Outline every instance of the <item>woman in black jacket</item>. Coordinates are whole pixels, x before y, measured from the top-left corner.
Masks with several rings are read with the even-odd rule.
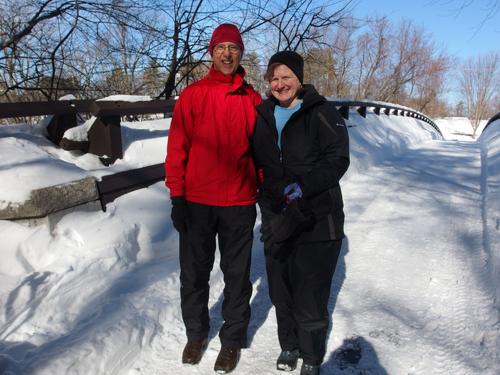
[[[303,85],[303,58],[293,51],[281,51],[271,57],[265,78],[269,81],[270,97],[257,107],[258,117],[253,139],[253,151],[256,164],[261,173],[262,183],[259,192],[259,204],[262,216],[261,232],[263,236],[270,296],[276,311],[279,341],[282,350],[277,361],[278,370],[293,371],[300,356],[303,360],[301,375],[319,374],[321,364],[325,355],[327,329],[329,324],[328,303],[331,282],[341,247],[344,219],[342,196],[339,181],[348,168],[349,162],[348,134],[344,121],[334,106],[318,93],[312,85]]]

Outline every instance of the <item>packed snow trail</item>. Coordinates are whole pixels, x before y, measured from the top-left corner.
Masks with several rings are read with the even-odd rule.
[[[494,308],[491,288],[483,277],[487,272],[483,236],[481,185],[483,180],[480,149],[477,143],[431,141],[418,148],[412,149],[361,174],[350,176],[344,186],[346,201],[348,248],[346,256],[346,276],[333,316],[333,332],[338,336],[329,342],[331,348],[337,348],[342,338],[354,335],[369,341],[379,355],[380,364],[388,374],[500,374],[498,311]],[[364,187],[355,189],[349,190],[352,186]]]
[[[482,242],[481,183],[481,159],[479,147],[476,143],[432,141],[365,171],[347,176],[343,184],[346,199],[347,237],[332,287],[333,326],[329,336],[327,356],[323,368],[324,374],[411,374],[496,375],[500,374],[498,311],[494,309],[492,293],[481,277],[485,272],[485,255]],[[211,314],[214,324],[209,349],[198,366],[186,367],[179,362],[185,340],[181,325],[179,308],[170,307],[170,315],[163,317],[169,321],[177,320],[179,327],[173,332],[164,332],[152,343],[151,352],[143,351],[133,373],[146,374],[210,374],[220,345],[215,333],[220,325],[221,291],[224,285],[219,271],[213,274],[211,286]],[[281,374],[275,368],[275,359],[279,353],[274,312],[268,299],[261,244],[255,241],[252,277],[254,284],[249,348],[244,350],[235,374]]]
[[[347,234],[332,285],[330,305],[332,321],[323,373],[327,375],[500,375],[500,332],[499,313],[494,301],[495,287],[485,250],[484,191],[487,172],[482,163],[479,143],[434,140],[423,143],[415,141],[425,129],[412,124],[383,117],[380,124],[373,117],[352,130],[353,165],[342,181],[345,204]],[[209,346],[199,366],[182,366],[180,358],[186,340],[180,312],[177,236],[169,221],[169,200],[163,182],[118,198],[105,212],[74,212],[65,216],[52,228],[45,226],[32,228],[2,221],[4,256],[17,278],[8,274],[2,276],[0,331],[0,374],[45,375],[61,374],[178,375],[211,374],[220,345],[217,335],[221,322],[223,279],[216,260],[211,279],[210,300],[211,329]],[[244,350],[234,375],[283,374],[274,368],[279,351],[274,310],[269,300],[258,221],[256,226],[251,277],[254,286],[248,348]],[[407,123],[407,130],[385,137],[390,124],[394,129]],[[406,144],[419,144],[407,149]]]

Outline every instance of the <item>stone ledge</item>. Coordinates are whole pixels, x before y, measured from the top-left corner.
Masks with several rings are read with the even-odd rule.
[[[0,209],[0,220],[16,220],[41,218],[53,213],[80,205],[99,200],[99,194],[95,177],[86,177],[86,178],[68,183],[43,188],[32,191],[29,199],[21,204],[13,203],[9,203],[5,209]]]

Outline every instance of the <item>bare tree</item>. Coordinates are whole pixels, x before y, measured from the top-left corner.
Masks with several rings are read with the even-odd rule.
[[[155,59],[151,58],[148,66],[142,75],[141,88],[145,94],[154,97],[160,93],[163,88],[164,77],[160,71],[159,66]]]
[[[442,99],[445,87],[445,73],[448,69],[448,60],[445,58],[439,58],[422,62],[424,66],[422,70],[422,74],[414,79],[409,86],[408,97],[404,104],[434,117],[444,117],[448,115],[449,109],[445,101]]]
[[[421,111],[425,111],[430,114],[443,113],[446,106],[439,99],[444,89],[444,78],[449,66],[449,58],[437,48],[423,29],[416,27],[409,21],[402,21],[395,28],[384,16],[369,21],[368,30],[357,37],[355,63],[352,72],[352,77],[355,87],[353,94],[355,98],[366,98],[396,103],[411,106]]]
[[[355,68],[355,56],[356,52],[353,37],[359,25],[352,21],[337,28],[332,39],[333,41],[332,47],[333,61],[333,95],[340,97],[348,97],[353,95],[353,88],[354,84],[353,79],[353,72]]]
[[[169,97],[173,91],[179,87],[183,87],[183,81],[189,78],[189,70],[183,69],[186,64],[195,67],[195,62],[206,63],[206,52],[211,30],[220,22],[226,22],[237,23],[244,36],[250,41],[268,47],[264,54],[271,54],[279,50],[286,49],[305,51],[320,42],[323,36],[331,26],[336,24],[346,17],[353,0],[341,0],[325,2],[320,2],[316,0],[303,0],[273,1],[262,2],[258,0],[249,0],[238,2],[231,1],[214,3],[210,2],[187,0],[179,0],[169,12],[172,21],[171,36],[167,39],[173,42],[168,46],[166,59],[169,63],[167,81],[162,95]],[[261,55],[264,49],[260,49]]]
[[[216,2],[203,0],[0,0],[0,99],[9,100],[55,99],[64,93],[73,91],[83,97],[113,93],[142,93],[146,90],[143,78],[147,70],[151,73],[150,61],[154,60],[156,73],[164,79],[164,86],[159,96],[169,97],[177,93],[208,65],[207,48],[211,32],[215,26],[223,22],[236,23],[250,44],[255,41],[268,46],[271,53],[279,49],[298,49],[304,52],[317,45],[330,26],[336,25],[346,14],[353,0],[335,0],[327,2],[316,0],[271,1],[251,0],[238,1],[222,0]],[[259,59],[266,53],[259,49]],[[262,36],[276,39],[262,40]]]
[[[55,71],[56,54],[62,45],[57,41],[67,39],[67,33],[61,33],[48,22],[60,17],[71,9],[71,4],[48,0],[36,2],[19,2],[15,7],[13,3],[2,3],[2,16],[0,26],[0,71],[2,75],[1,79],[5,92],[16,89],[27,90],[33,81],[33,77],[36,73],[38,85],[43,81],[49,84],[52,80],[46,79],[50,70]],[[45,67],[41,69],[39,61],[43,58]],[[57,33],[57,39],[50,36]],[[29,55],[29,59],[25,58]]]
[[[259,57],[257,53],[253,51],[250,51],[245,53],[242,61],[242,65],[247,73],[245,78],[248,83],[252,84],[257,91],[262,93],[266,91],[267,85],[264,81],[263,77],[265,73],[261,67],[261,63]]]
[[[407,96],[406,104],[420,111],[425,112],[432,116],[437,115],[443,115],[446,107],[439,99],[444,89],[444,82],[445,74],[449,68],[449,59],[445,54],[437,49],[428,35],[426,35],[423,29],[414,27],[410,22],[406,21],[401,23],[396,35],[397,45],[397,60],[396,69],[394,70],[396,79],[391,80],[394,84],[394,88],[391,94],[391,101],[401,96]]]
[[[325,45],[323,36],[331,27],[340,23],[349,15],[351,9],[354,4],[353,0],[333,1],[299,0],[286,0],[288,1],[267,2],[260,16],[269,30],[274,33],[273,43],[275,51],[281,50],[306,51],[311,47],[316,47],[319,45]]]
[[[331,32],[324,36],[323,40],[318,47],[309,48],[305,56],[304,79],[307,82],[313,84],[320,93],[326,96],[349,97],[351,93],[353,85],[351,77],[353,70],[354,53],[355,51],[353,39],[354,32],[357,27],[351,18],[338,24]]]
[[[0,42],[0,50],[7,48],[11,48],[17,44],[23,39],[32,34],[34,28],[38,25],[48,20],[60,17],[65,14],[70,12],[73,8],[73,2],[69,1],[43,0],[44,1],[26,2],[19,3],[15,7],[13,3],[3,2],[0,6],[2,17],[0,18],[2,26]]]
[[[157,5],[167,21],[166,35],[167,39],[163,45],[166,51],[164,59],[162,59],[167,66],[168,73],[164,89],[160,96],[170,97],[182,80],[189,79],[191,71],[197,67],[197,61],[201,62],[201,58],[205,54],[208,43],[208,37],[207,24],[210,20],[212,14],[217,13],[210,9],[205,9],[206,5],[203,0],[179,0],[172,2],[170,7],[160,7],[162,2]],[[190,69],[182,69],[186,67]]]
[[[380,85],[384,85],[384,77],[388,68],[390,47],[388,43],[390,38],[389,33],[389,21],[384,17],[375,19],[375,20],[369,23],[369,30],[360,35],[357,40],[356,73],[354,79],[355,84],[357,88],[354,96],[357,98],[366,98],[377,99],[377,94],[382,91]]]
[[[316,89],[324,95],[329,96],[334,95],[335,74],[333,56],[333,52],[331,47],[325,48],[313,48],[309,50],[304,59],[304,81],[314,85]]]
[[[497,99],[500,92],[500,55],[497,53],[490,53],[485,55],[474,58],[468,58],[461,66],[458,73],[458,79],[462,96],[465,103],[466,110],[473,127],[473,135],[475,135],[481,120],[486,119],[499,109],[495,107],[498,105]]]
[[[431,115],[445,116],[449,108],[441,98],[445,87],[445,75],[450,66],[448,57],[435,46],[430,37],[420,28],[416,27],[409,21],[403,21],[395,27],[384,16],[369,21],[365,27],[353,21],[345,20],[324,39],[324,45],[319,42],[317,47],[310,47],[305,54],[305,81],[314,84],[321,94],[329,96],[348,97],[386,101],[410,106]]]
[[[3,0],[2,5],[2,16],[0,26],[0,80],[4,91],[0,93],[6,100],[17,99],[33,100],[41,95],[46,98],[56,98],[60,93],[61,82],[75,81],[74,77],[80,76],[83,70],[79,61],[75,59],[78,55],[88,61],[95,55],[85,49],[85,41],[98,40],[99,33],[108,25],[127,25],[129,29],[142,30],[147,27],[146,5],[137,1],[121,0],[97,0],[93,1],[69,0],[20,0],[15,2],[11,0]],[[80,89],[78,84],[74,89]]]

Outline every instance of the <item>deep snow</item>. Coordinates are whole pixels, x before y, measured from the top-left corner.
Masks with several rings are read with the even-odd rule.
[[[323,374],[401,374],[500,375],[500,248],[500,122],[490,125],[477,141],[463,141],[463,130],[456,131],[449,119],[442,127],[445,140],[427,124],[411,118],[369,114],[366,120],[353,111],[349,118],[352,165],[342,181],[345,203],[347,236],[332,285],[330,305],[332,320]],[[210,374],[220,345],[216,335],[220,322],[222,280],[217,257],[211,280],[210,310],[212,322],[209,347],[199,366],[184,367],[179,361],[185,338],[180,312],[177,248],[177,236],[169,219],[170,203],[167,191],[162,182],[128,194],[107,205],[107,212],[74,212],[66,215],[52,227],[0,221],[0,374]],[[0,206],[26,199],[31,189],[69,181],[89,175],[97,176],[164,161],[169,119],[123,124],[124,158],[110,167],[103,167],[95,156],[62,151],[44,139],[42,128],[17,125],[0,127]],[[234,374],[278,374],[274,362],[279,352],[274,311],[268,297],[262,247],[258,240],[259,218],[256,226],[251,277],[254,287],[249,343]]]

